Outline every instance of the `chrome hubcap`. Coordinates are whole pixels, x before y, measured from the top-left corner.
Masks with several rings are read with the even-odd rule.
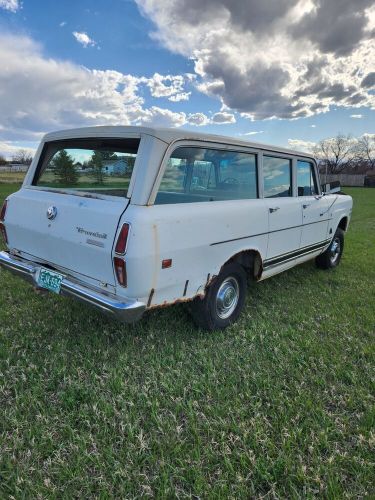
[[[237,281],[234,277],[228,277],[221,285],[217,293],[216,300],[216,311],[219,318],[225,319],[231,316],[235,309],[238,303],[239,297],[239,285]]]
[[[331,255],[330,259],[332,264],[336,263],[339,257],[341,248],[340,240],[337,236],[333,241],[331,245],[330,253]]]

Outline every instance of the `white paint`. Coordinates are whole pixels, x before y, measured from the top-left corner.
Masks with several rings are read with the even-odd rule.
[[[249,250],[257,251],[265,269],[259,279],[264,279],[318,255],[323,249],[313,250],[307,255],[294,255],[307,247],[326,241],[326,249],[342,217],[350,218],[352,201],[349,196],[337,195],[296,197],[296,159],[313,159],[307,154],[236,139],[187,131],[137,127],[97,127],[59,132],[47,135],[40,146],[20,191],[10,196],[5,222],[9,239],[10,250],[17,250],[21,256],[39,262],[49,263],[53,267],[88,284],[107,288],[121,298],[127,298],[155,306],[191,298],[204,292],[207,281],[219,273],[223,264],[238,253]],[[109,196],[88,198],[71,191],[59,192],[31,185],[44,141],[80,137],[132,137],[141,139],[129,190],[130,201],[124,198]],[[225,149],[258,154],[258,178],[260,198],[252,199],[160,205],[153,204],[167,162],[172,151],[180,145]],[[262,153],[278,155],[292,160],[293,172],[292,196],[279,198],[263,198],[262,178]],[[131,224],[125,261],[127,272],[128,285],[125,289],[117,284],[113,268],[114,243],[124,222]],[[92,237],[89,231],[108,235],[100,240],[100,246],[88,243]],[[48,220],[45,213],[51,205],[56,206],[58,214],[55,220]],[[162,269],[162,259],[172,259],[172,268]],[[275,263],[281,257],[285,260]]]

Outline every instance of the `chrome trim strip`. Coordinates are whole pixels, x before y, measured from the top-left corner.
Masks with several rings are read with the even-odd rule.
[[[134,299],[119,298],[112,294],[103,292],[102,290],[92,288],[83,283],[79,283],[78,281],[64,277],[61,286],[61,295],[65,295],[73,297],[102,311],[116,317],[119,320],[126,323],[130,323],[139,320],[146,308],[145,304]],[[36,277],[41,266],[30,261],[11,256],[8,252],[2,251],[0,254],[0,266],[20,276],[35,286],[38,286]]]
[[[328,239],[322,241],[315,244],[305,246],[295,250],[281,254],[271,258],[264,261],[265,266],[268,265],[273,265],[277,261],[282,261],[289,258],[298,258],[299,256],[311,251],[318,250],[328,244],[332,240]]]
[[[317,252],[322,249],[329,245],[330,240],[317,245],[313,245],[309,247],[305,247],[301,251],[285,254],[281,257],[277,257],[270,259],[264,263],[264,271],[274,267],[281,265],[309,254]]]
[[[220,242],[211,243],[210,246],[213,246],[221,244],[230,242],[237,241],[250,238],[255,237],[266,235],[274,233],[302,227],[319,223],[326,222],[332,220],[332,218],[327,218],[329,219],[324,219],[300,225],[287,227],[271,231],[239,237],[227,240],[219,241]]]

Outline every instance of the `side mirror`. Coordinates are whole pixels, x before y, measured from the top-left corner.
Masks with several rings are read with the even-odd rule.
[[[332,182],[324,184],[321,185],[323,195],[324,194],[330,194],[339,193],[341,190],[341,186],[340,181],[332,181]]]

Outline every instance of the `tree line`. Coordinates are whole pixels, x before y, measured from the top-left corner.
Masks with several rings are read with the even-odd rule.
[[[33,158],[31,154],[26,150],[23,149],[19,149],[11,158],[10,162],[6,160],[5,156],[4,156],[0,154],[0,166],[4,166],[10,163],[11,164],[13,163],[27,166],[31,164]]]
[[[336,137],[324,139],[320,141],[312,148],[312,152],[318,161],[320,171],[330,174],[364,174],[370,171],[375,172],[375,134],[365,134],[359,138],[355,138],[350,135],[338,134]]]

